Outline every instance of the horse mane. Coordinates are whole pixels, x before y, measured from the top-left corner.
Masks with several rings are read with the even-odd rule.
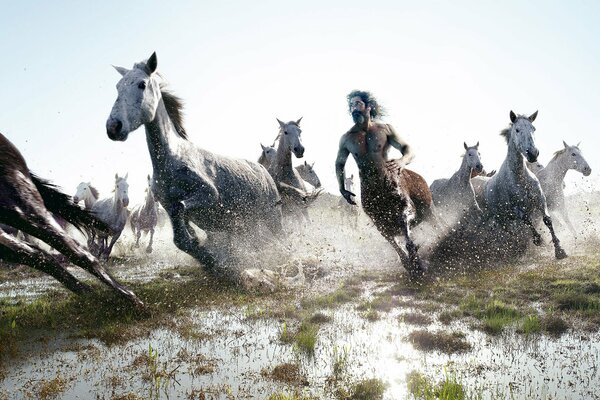
[[[562,154],[563,154],[569,149],[567,148],[563,148],[557,151],[553,154],[553,159],[552,157],[551,161],[556,159],[556,158]]]
[[[503,129],[500,133],[500,135],[504,137],[507,143],[509,142],[510,138],[510,132],[512,128],[513,124],[512,121],[508,126],[507,128]],[[524,118],[528,119],[528,116],[519,114],[516,119],[518,120],[520,118]]]
[[[89,188],[93,196],[97,199],[99,199],[99,192],[96,188],[91,185],[88,185]]]
[[[182,100],[167,90],[161,89],[161,92],[167,113],[175,127],[177,134],[182,138],[188,140],[187,134],[183,126],[183,115],[182,111],[183,107],[183,103]]]

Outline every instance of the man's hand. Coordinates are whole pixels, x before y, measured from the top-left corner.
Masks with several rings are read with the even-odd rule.
[[[344,189],[340,189],[340,192],[347,202],[352,205],[356,205],[356,202],[351,198],[356,196],[355,195],[355,194],[349,191]]]
[[[391,173],[395,174],[400,172],[406,165],[405,161],[401,159],[393,159],[386,162],[386,169]]]

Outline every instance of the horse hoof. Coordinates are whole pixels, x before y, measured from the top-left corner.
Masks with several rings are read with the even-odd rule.
[[[152,254],[153,249],[151,248],[147,248],[146,251],[146,253],[150,254],[151,252]]]
[[[556,259],[564,259],[568,257],[568,256],[564,250],[560,248],[558,249],[556,249],[555,254]]]
[[[533,240],[534,245],[539,246],[541,246],[543,243],[541,236],[535,236]]]

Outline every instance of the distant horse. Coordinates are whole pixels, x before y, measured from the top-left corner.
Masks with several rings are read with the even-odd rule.
[[[295,167],[302,180],[310,184],[316,188],[320,188],[321,184],[320,180],[314,169],[314,161],[312,164],[308,164],[306,161],[300,165]],[[277,156],[277,149],[273,146],[265,146],[261,144],[262,151],[258,161],[263,166],[268,169]],[[278,135],[274,143],[274,145],[279,138]]]
[[[538,171],[536,175],[539,180],[546,199],[548,210],[554,215],[560,215],[567,226],[575,237],[576,231],[571,222],[568,216],[563,189],[564,187],[564,178],[568,170],[573,169],[588,177],[591,173],[591,169],[581,152],[578,145],[570,146],[563,141],[564,148],[554,153],[554,157],[549,161],[546,167]]]
[[[282,209],[284,215],[296,215],[300,214],[304,216],[305,220],[309,220],[308,213],[306,208],[316,199],[320,191],[316,190],[309,194],[303,180],[297,170],[292,167],[292,153],[298,158],[302,158],[304,154],[305,149],[301,141],[301,130],[299,125],[302,118],[298,120],[285,123],[277,119],[280,128],[278,137],[279,142],[275,158],[271,163],[268,169],[276,184],[282,199]]]
[[[352,228],[357,228],[359,212],[358,204],[351,204],[346,201],[342,196],[338,202],[338,207],[342,213],[343,216],[349,221]],[[344,177],[344,186],[346,190],[352,193],[355,193],[354,175],[352,174],[348,177]]]
[[[296,170],[299,174],[302,179],[310,184],[315,188],[320,188],[321,184],[320,180],[314,169],[314,161],[311,165],[305,161],[304,163],[300,165],[295,167]]]
[[[555,250],[556,259],[561,259],[567,256],[554,232],[552,221],[548,213],[546,200],[539,181],[527,168],[524,160],[531,162],[536,162],[539,152],[535,145],[533,137],[534,128],[533,123],[537,115],[537,111],[530,116],[516,115],[511,110],[510,115],[511,124],[500,133],[506,139],[508,146],[507,156],[496,174],[481,184],[482,191],[477,197],[487,216],[501,223],[515,220],[523,222],[531,231],[534,244],[538,246],[542,245],[542,238],[535,228],[533,220],[537,213],[541,213],[544,223],[550,231]]]
[[[445,178],[435,180],[430,186],[430,188],[435,206],[445,215],[449,214],[454,215],[460,219],[473,210],[481,215],[481,210],[476,200],[474,190],[471,181],[471,176],[474,170],[478,175],[483,171],[483,167],[478,149],[479,142],[474,146],[468,146],[464,142],[465,153],[462,158],[461,166],[449,179]]]
[[[150,233],[149,243],[146,249],[146,253],[151,253],[152,249],[153,237],[158,218],[158,213],[157,206],[152,189],[152,180],[149,174],[147,177],[147,184],[145,202],[134,207],[131,213],[130,220],[130,225],[133,232],[136,237],[136,242],[135,246],[139,248],[139,241],[142,231]]]
[[[538,172],[542,170],[544,167],[545,166],[538,161],[532,162],[530,162],[526,161],[526,164],[527,168],[537,176]]]
[[[139,306],[144,305],[134,293],[114,280],[90,253],[69,237],[51,215],[51,212],[63,218],[78,228],[93,226],[97,229],[108,229],[103,224],[95,219],[89,212],[82,210],[71,201],[70,197],[58,191],[54,186],[30,173],[25,161],[18,149],[4,136],[0,133],[0,209],[0,223],[7,225],[36,237],[62,253],[68,260],[89,272],[129,301]],[[0,258],[8,262],[23,264],[30,266],[52,276],[73,292],[79,294],[91,291],[90,287],[77,279],[53,255],[31,243],[23,242],[0,229]]]
[[[127,207],[129,203],[127,175],[121,178],[115,173],[115,186],[113,190],[114,194],[112,198],[107,198],[97,201],[92,207],[91,211],[110,227],[110,233],[102,233],[98,235],[98,257],[108,260],[113,247],[120,236],[126,224],[128,215],[128,211]]]
[[[268,169],[273,161],[275,160],[277,151],[275,147],[273,146],[265,146],[261,144],[262,152],[261,150],[261,155],[258,160],[258,163],[262,165],[266,168]]]
[[[84,204],[86,210],[91,211],[94,204],[98,201],[99,197],[99,193],[97,189],[92,186],[90,182],[81,182],[77,187],[75,195],[73,196],[73,200],[76,204],[83,200]],[[94,230],[90,230],[88,236],[88,249],[93,252],[97,251],[97,248],[95,246],[95,234],[96,234]]]
[[[265,168],[257,163],[220,156],[199,148],[188,141],[182,122],[182,106],[179,99],[162,88],[161,77],[156,71],[157,65],[156,52],[147,61],[138,63],[130,70],[120,67],[115,67],[123,77],[117,85],[118,95],[106,124],[108,137],[112,140],[125,141],[130,133],[144,124],[148,147],[153,167],[153,192],[172,220],[174,244],[215,272],[216,258],[205,246],[201,245],[190,223],[208,232],[242,233],[255,232],[258,225],[265,224],[271,232],[278,235],[282,232],[281,218],[281,200],[274,181]]]

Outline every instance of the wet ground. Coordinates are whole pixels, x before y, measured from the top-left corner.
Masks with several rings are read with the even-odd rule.
[[[340,399],[379,398],[390,399],[423,398],[446,385],[460,388],[452,398],[517,399],[600,399],[600,264],[597,249],[600,238],[592,228],[575,241],[563,240],[571,258],[558,262],[553,260],[550,244],[527,255],[518,262],[489,270],[468,270],[439,275],[422,286],[409,282],[399,269],[393,252],[363,217],[356,228],[341,226],[337,210],[324,208],[314,217],[329,224],[306,226],[283,247],[271,252],[256,252],[252,246],[239,245],[236,258],[244,267],[282,267],[301,264],[306,275],[305,285],[268,295],[235,295],[197,306],[179,307],[148,329],[136,333],[136,323],[129,322],[126,339],[108,340],[106,334],[78,334],[75,321],[73,330],[51,327],[25,332],[16,325],[19,337],[14,346],[0,354],[0,399],[39,398],[203,398],[226,399],[311,398]],[[109,267],[117,277],[140,287],[159,281],[171,291],[199,278],[187,272],[197,266],[193,260],[172,248],[168,232],[162,233],[151,256],[138,249],[130,250],[130,237],[126,235]],[[27,304],[58,289],[61,302],[65,292],[51,280],[26,268],[0,269],[0,306]],[[555,316],[566,325],[555,331],[548,322]],[[588,296],[572,306],[566,295]],[[498,329],[494,318],[499,315],[503,321]]]

